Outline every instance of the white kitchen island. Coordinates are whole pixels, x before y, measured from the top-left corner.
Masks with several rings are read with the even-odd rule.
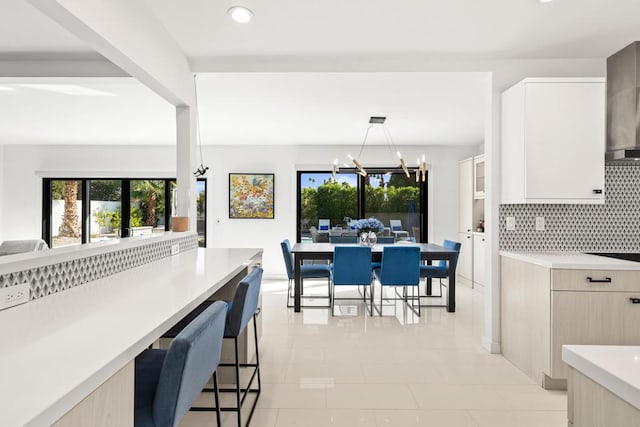
[[[262,249],[198,249],[191,250],[14,307],[0,312],[0,423],[4,426],[49,426],[60,420],[58,425],[73,425],[74,411],[81,411],[85,425],[124,425],[116,420],[129,420],[133,425],[133,359],[179,320],[205,300],[260,262]],[[110,409],[120,413],[116,419]]]
[[[563,361],[570,366],[569,385],[568,413],[569,425],[584,427],[631,427],[640,425],[640,346],[596,346],[568,345],[563,347],[562,355]]]

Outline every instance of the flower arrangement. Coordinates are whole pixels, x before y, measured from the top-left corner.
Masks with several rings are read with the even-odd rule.
[[[355,224],[355,229],[360,233],[369,232],[373,231],[374,232],[380,232],[384,231],[384,226],[382,222],[372,216],[371,218],[358,220]]]

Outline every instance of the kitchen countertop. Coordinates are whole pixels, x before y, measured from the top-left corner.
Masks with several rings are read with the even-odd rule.
[[[582,253],[555,253],[551,252],[539,253],[501,251],[498,253],[502,256],[549,268],[558,269],[602,270],[640,270],[640,263],[600,256]]]
[[[191,250],[14,307],[0,312],[0,424],[10,426],[37,425],[50,425],[60,418],[100,385],[132,360],[173,325],[250,264],[251,260],[262,253],[262,249],[232,249],[213,248]]]
[[[569,365],[638,409],[640,409],[640,346],[611,346],[589,345],[564,345],[562,349],[562,360]]]

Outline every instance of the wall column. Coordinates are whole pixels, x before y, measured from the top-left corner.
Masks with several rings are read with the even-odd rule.
[[[174,215],[189,217],[189,230],[193,231],[196,230],[196,197],[195,193],[196,189],[196,179],[193,173],[196,168],[196,128],[197,112],[195,107],[179,106],[176,109],[176,128],[177,132],[176,153],[177,201],[177,209]]]

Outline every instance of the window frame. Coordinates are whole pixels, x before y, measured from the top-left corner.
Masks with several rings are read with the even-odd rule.
[[[170,231],[172,208],[172,199],[171,182],[177,182],[176,178],[157,177],[153,178],[122,178],[114,177],[68,178],[49,177],[43,178],[42,187],[42,225],[41,232],[43,240],[51,247],[53,239],[52,232],[52,212],[53,208],[52,189],[52,181],[79,181],[82,185],[82,206],[80,212],[81,236],[81,245],[89,242],[91,214],[90,209],[90,187],[91,181],[104,181],[109,180],[121,182],[121,220],[120,237],[129,237],[131,204],[131,182],[148,180],[159,181],[164,181],[164,193],[165,201],[164,224],[165,232]],[[206,177],[196,178],[197,182],[204,182],[205,199],[204,232],[204,247],[206,247],[207,235],[207,211],[208,187]]]
[[[425,180],[419,182],[420,194],[420,204],[419,215],[420,237],[420,242],[428,242],[428,237],[429,233],[428,226],[428,194],[429,172],[428,169],[425,174]],[[300,243],[302,235],[301,228],[302,198],[301,200],[302,180],[302,175],[307,174],[322,173],[331,174],[332,170],[296,170],[296,242]],[[353,168],[341,168],[339,173],[354,173],[358,176],[356,189],[357,193],[357,214],[358,218],[362,218],[366,209],[366,188],[365,177],[359,174],[357,169]],[[367,172],[375,174],[391,172],[392,173],[404,173],[403,168],[387,168],[379,167],[377,168],[367,168]],[[408,168],[411,175],[415,175],[415,168]]]

